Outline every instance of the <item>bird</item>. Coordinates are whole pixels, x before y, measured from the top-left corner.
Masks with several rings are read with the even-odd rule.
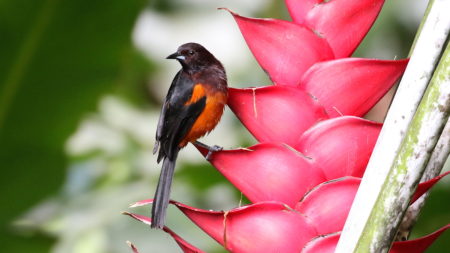
[[[196,140],[214,129],[220,120],[225,108],[228,97],[228,89],[226,73],[222,64],[208,50],[198,43],[187,43],[180,46],[175,53],[170,55],[165,59],[175,59],[181,64],[181,68],[174,77],[163,104],[157,126],[156,139],[153,154],[158,152],[157,163],[163,160],[160,175],[153,202],[151,215],[152,219],[151,227],[160,229],[164,227],[174,171],[178,154],[180,150],[190,143],[206,148],[208,152],[205,159],[209,160],[212,153],[223,149],[217,145],[209,146]]]

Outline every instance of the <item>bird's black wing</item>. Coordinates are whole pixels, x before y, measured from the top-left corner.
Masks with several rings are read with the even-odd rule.
[[[183,107],[181,111],[171,120],[171,124],[168,124],[169,129],[167,141],[162,143],[162,148],[164,149],[164,153],[170,160],[173,156],[174,150],[179,148],[177,147],[188,132],[192,127],[196,120],[204,109],[206,104],[206,97],[203,97],[196,102],[192,104]]]
[[[182,70],[180,70],[175,76],[171,84],[160,112],[160,116],[158,121],[156,133],[156,140],[155,145],[153,150],[153,154],[155,154],[158,150],[161,140],[164,134],[164,122],[168,104],[172,95],[174,89],[178,81]]]
[[[157,136],[157,142],[161,145],[158,157],[158,162],[165,157],[169,157],[169,159],[173,157],[174,151],[185,136],[192,127],[194,123],[204,109],[206,104],[206,96],[193,103],[186,105],[186,102],[190,100],[193,90],[194,82],[186,76],[179,72],[175,78],[170,89],[163,107],[158,125]]]

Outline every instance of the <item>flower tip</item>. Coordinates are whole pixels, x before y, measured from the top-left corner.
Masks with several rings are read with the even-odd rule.
[[[142,200],[131,204],[130,203],[129,208],[132,208],[146,205],[151,204],[153,203],[153,199],[145,199],[147,200]]]
[[[140,206],[136,204],[138,203],[132,203],[134,204],[129,204],[129,208],[133,208],[138,206]]]
[[[234,16],[240,16],[238,14],[229,9],[225,7],[220,7],[216,9],[219,10],[223,10],[228,12]]]
[[[196,144],[193,144],[201,154],[202,154],[205,158],[208,153],[208,150],[205,148]]]
[[[413,203],[418,199],[424,194],[428,191],[439,181],[444,177],[450,174],[450,171],[448,171],[444,173],[427,181],[420,183],[419,184],[412,198],[411,203]]]
[[[130,217],[147,225],[151,225],[152,223],[152,222],[151,218],[141,215],[133,213],[125,212],[121,213]]]
[[[132,250],[134,253],[139,253],[139,252],[135,246],[134,245],[134,244],[127,240],[126,243]]]

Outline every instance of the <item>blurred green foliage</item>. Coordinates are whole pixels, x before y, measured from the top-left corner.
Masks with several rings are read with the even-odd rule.
[[[127,61],[133,53],[130,34],[137,16],[146,2],[140,0],[123,1],[119,0],[80,0],[76,1],[62,0],[12,0],[0,2],[0,155],[2,174],[0,178],[1,205],[0,214],[0,238],[3,252],[48,252],[52,240],[44,236],[30,237],[20,237],[12,233],[9,223],[39,201],[60,189],[67,165],[63,147],[68,136],[73,133],[83,114],[94,108],[100,95],[116,86],[125,67],[129,67]]]

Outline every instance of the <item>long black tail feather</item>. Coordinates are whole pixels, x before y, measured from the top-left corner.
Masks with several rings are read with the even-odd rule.
[[[165,226],[166,211],[169,203],[171,187],[177,157],[179,149],[174,152],[172,159],[165,157],[163,162],[160,176],[159,180],[155,194],[153,203],[151,216],[152,220],[151,228],[157,228],[161,229]]]

